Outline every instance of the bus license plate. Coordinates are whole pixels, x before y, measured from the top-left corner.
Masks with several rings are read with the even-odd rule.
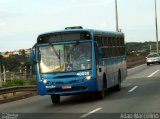
[[[69,86],[62,86],[62,89],[71,89],[73,87]]]

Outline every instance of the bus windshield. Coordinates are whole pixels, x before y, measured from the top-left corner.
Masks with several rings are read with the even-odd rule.
[[[46,46],[39,47],[40,67],[41,74],[42,73],[51,73],[66,72],[75,71],[91,69],[92,68],[91,57],[92,53],[91,52],[91,42],[79,43],[81,42],[77,42],[72,44],[67,44],[53,45],[53,44]]]

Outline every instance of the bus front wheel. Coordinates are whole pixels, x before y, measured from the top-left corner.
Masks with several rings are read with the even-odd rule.
[[[51,95],[51,99],[53,104],[57,104],[60,103],[60,95]]]
[[[98,98],[99,99],[103,99],[106,95],[106,91],[107,89],[106,85],[106,81],[107,80],[103,81],[102,90],[97,92]]]

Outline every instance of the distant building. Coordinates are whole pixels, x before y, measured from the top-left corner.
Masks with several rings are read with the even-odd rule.
[[[7,52],[9,51],[5,52],[2,56],[5,58],[7,58],[13,55],[13,51],[11,51]]]
[[[2,55],[4,58],[8,58],[12,56],[18,55],[19,56],[25,55],[25,56],[27,59],[30,55],[30,49],[20,49],[22,50],[14,51],[8,51],[4,53],[2,53]],[[21,52],[24,50],[24,53]]]

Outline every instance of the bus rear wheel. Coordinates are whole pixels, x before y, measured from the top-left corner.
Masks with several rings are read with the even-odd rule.
[[[57,104],[60,103],[60,95],[57,95],[53,94],[55,95],[51,95],[51,99],[53,104]]]
[[[120,91],[121,89],[121,74],[119,70],[118,77],[118,83],[115,87],[116,92],[117,91]]]

